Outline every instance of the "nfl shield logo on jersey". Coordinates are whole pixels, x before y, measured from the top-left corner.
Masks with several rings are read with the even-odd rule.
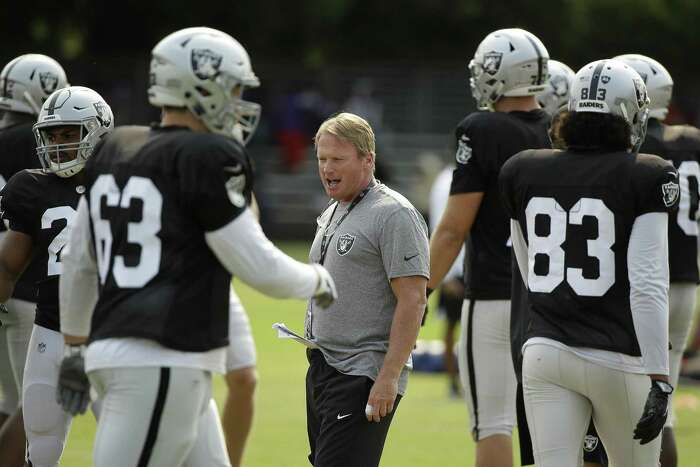
[[[472,149],[469,144],[470,140],[466,135],[462,135],[458,142],[458,146],[456,154],[456,162],[460,164],[467,164],[472,155]]]
[[[598,437],[591,435],[586,435],[584,438],[584,450],[588,452],[591,452],[595,450],[597,446],[599,441]]]
[[[191,63],[194,74],[201,79],[210,79],[216,76],[219,72],[219,70],[223,56],[209,49],[193,49],[191,56]]]
[[[352,248],[356,237],[352,235],[348,234],[343,234],[338,238],[336,246],[336,250],[339,256],[343,256],[347,254]]]
[[[500,68],[503,54],[499,52],[492,51],[488,53],[484,54],[484,59],[483,68],[485,72],[491,75],[495,75]]]
[[[680,191],[679,186],[676,182],[672,181],[662,185],[663,199],[664,204],[668,207],[670,207],[674,205],[678,199]]]

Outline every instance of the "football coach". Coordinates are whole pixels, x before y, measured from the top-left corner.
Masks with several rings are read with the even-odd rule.
[[[317,231],[310,252],[310,259],[325,265],[336,283],[339,299],[322,313],[316,313],[315,304],[309,302],[305,326],[306,337],[316,342],[320,348],[308,351],[309,367],[306,378],[307,426],[310,448],[309,462],[316,467],[370,467],[379,465],[384,444],[395,409],[406,389],[408,372],[411,367],[411,353],[417,337],[426,303],[426,286],[429,273],[428,229],[422,216],[406,198],[375,179],[375,137],[370,125],[361,117],[348,113],[340,113],[323,122],[315,136],[316,151],[321,182],[331,201],[319,218]]]

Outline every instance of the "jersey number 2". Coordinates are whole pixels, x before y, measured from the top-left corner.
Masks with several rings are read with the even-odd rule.
[[[565,279],[578,296],[598,297],[603,295],[611,288],[615,281],[615,256],[611,248],[615,242],[615,233],[614,214],[600,199],[588,198],[581,198],[568,213],[564,210],[554,198],[544,197],[534,197],[529,201],[526,211],[528,246],[528,284],[531,291],[535,292],[550,293]],[[582,225],[585,216],[595,217],[598,224],[598,238],[586,240],[587,256],[597,258],[599,265],[599,276],[594,279],[584,277],[582,268],[565,267],[565,252],[562,246],[566,240],[567,225]],[[545,235],[538,235],[535,228],[536,216],[545,216],[549,218],[549,232]],[[535,270],[535,259],[544,254],[548,259],[548,270],[546,274],[537,274]],[[574,246],[567,242],[568,247]]]
[[[100,282],[105,283],[111,266],[116,285],[121,288],[141,288],[158,273],[161,259],[161,240],[157,235],[161,229],[161,215],[163,200],[161,193],[150,179],[138,176],[131,176],[121,192],[112,174],[98,176],[90,191],[91,205],[91,217],[93,222]],[[139,200],[143,207],[140,222],[128,222],[126,243],[138,245],[141,249],[136,265],[127,266],[124,257],[119,250],[112,252],[112,232],[109,220],[102,217],[101,206],[103,197],[107,207],[127,209],[131,206],[132,200]]]

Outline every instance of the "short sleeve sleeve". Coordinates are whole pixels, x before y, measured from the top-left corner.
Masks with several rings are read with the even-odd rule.
[[[36,191],[32,189],[31,176],[27,171],[21,171],[14,175],[0,192],[0,213],[4,224],[8,225],[10,230],[24,233],[28,235],[33,235],[37,229],[37,225],[36,216],[33,214],[35,205]]]
[[[456,139],[456,147],[455,151],[456,167],[454,171],[450,194],[457,194],[475,192],[483,192],[487,190],[491,172],[492,161],[497,153],[497,142],[485,132],[476,130],[476,125],[472,119],[458,126],[455,133]]]
[[[216,230],[231,222],[243,212],[249,204],[252,191],[252,170],[248,159],[243,149],[236,145],[218,139],[205,146],[197,149],[197,153],[186,154],[180,168],[181,174],[183,196],[193,217],[205,232]]]
[[[389,215],[384,222],[380,234],[380,251],[385,270],[389,279],[410,276],[421,276],[429,278],[429,247],[427,226],[422,216],[412,208],[403,207]]]
[[[672,164],[664,161],[664,163],[657,166],[648,175],[645,188],[643,188],[640,194],[640,202],[638,215],[655,212],[671,212],[677,209],[680,197],[680,189],[678,173]]]

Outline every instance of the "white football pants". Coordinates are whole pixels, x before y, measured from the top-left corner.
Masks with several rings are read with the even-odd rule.
[[[470,417],[471,432],[474,440],[478,441],[493,435],[500,434],[511,436],[516,420],[516,393],[517,385],[510,348],[510,301],[502,300],[465,300],[462,309],[458,359],[460,377],[463,386]]]
[[[0,328],[0,392],[2,396],[0,400],[0,412],[7,414],[12,414],[21,402],[22,384],[28,345],[32,331],[36,304],[31,302],[15,299],[11,299],[6,302],[8,314],[0,314],[0,320],[3,324]]]
[[[671,283],[669,293],[669,338],[671,346],[669,353],[669,361],[670,373],[669,378],[671,385],[675,388],[678,384],[681,363],[683,353],[689,332],[692,326],[692,322],[696,304],[696,298],[697,286],[693,283]],[[666,427],[672,427],[675,419],[675,415],[671,406],[671,411],[666,422]]]
[[[89,373],[89,378],[102,403],[93,456],[93,467],[161,467],[230,466],[217,413],[211,410],[211,374],[204,370],[175,367],[125,367],[119,368],[98,369]],[[208,436],[204,436],[198,441],[201,430],[208,430]]]
[[[633,432],[642,414],[650,387],[649,376],[618,371],[585,360],[568,351],[544,344],[532,344],[525,348],[523,363],[523,389],[527,417],[537,467],[579,467],[582,456],[583,440],[592,416],[595,426],[608,454],[610,465],[617,467],[657,467],[660,453],[661,435],[647,445],[640,445],[639,441],[633,439]]]

